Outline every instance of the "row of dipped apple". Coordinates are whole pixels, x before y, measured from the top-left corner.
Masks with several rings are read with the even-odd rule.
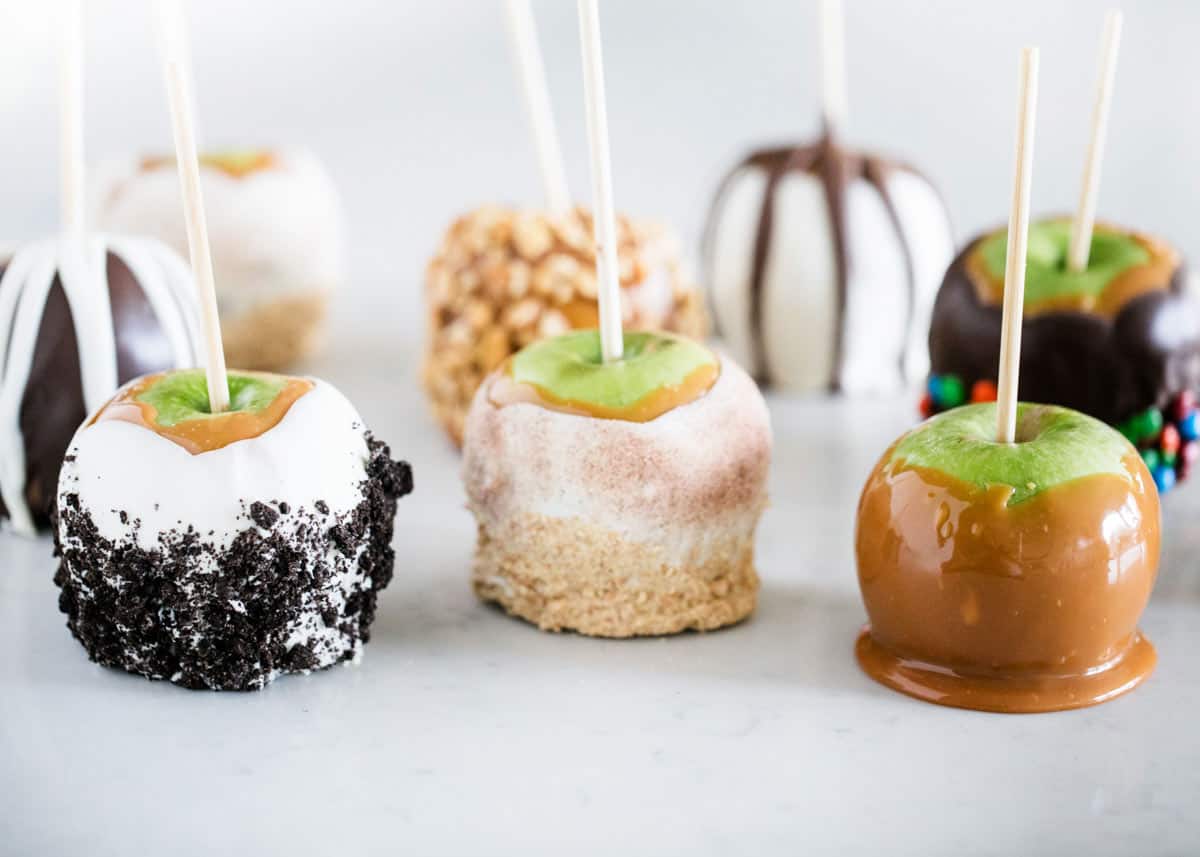
[[[93,399],[119,369],[117,338],[102,320],[122,313],[121,272],[151,303],[178,353],[205,349],[207,370],[154,376],[131,383],[73,438],[56,494],[64,608],[72,629],[96,660],[191,686],[255,687],[283,672],[311,670],[358,654],[380,590],[391,576],[390,534],[396,499],[411,489],[411,474],[362,429],[354,410],[326,384],[225,372],[185,88],[176,66],[169,75],[190,248],[200,290],[201,313],[174,262],[150,243],[110,239],[109,289],[97,289],[88,259],[105,246],[68,223],[63,237],[17,254],[4,277],[20,287],[12,322],[14,348],[30,348],[33,366],[44,338],[28,305],[61,303],[80,338],[81,398]],[[684,339],[621,331],[621,283],[640,272],[623,270],[610,187],[601,179],[595,224],[596,275],[560,306],[569,326],[599,305],[600,330],[547,339],[516,354],[476,396],[467,424],[466,485],[481,526],[474,582],[479,593],[546,627],[620,636],[722,626],[746,616],[754,606],[753,531],[761,508],[770,438],[765,409],[753,382],[733,364]],[[1012,443],[999,445],[990,434],[995,408],[982,404],[931,422],[893,446],[868,484],[860,511],[860,575],[874,630],[860,640],[860,661],[885,683],[941,701],[1011,710],[1063,707],[1103,699],[1146,674],[1154,654],[1134,630],[1158,560],[1158,500],[1141,459],[1124,440],[1095,420],[1053,407],[1014,408],[1011,394],[1000,398]],[[588,70],[595,168],[601,178],[607,173],[594,5],[583,0],[593,42]],[[514,297],[508,322],[522,332],[520,293],[554,292],[559,284],[484,270],[475,285]],[[5,461],[4,501],[15,522],[34,526],[37,514],[15,515],[35,483],[27,479],[15,495],[10,477],[37,456]],[[580,252],[590,246],[578,215],[551,222],[550,238]],[[513,223],[508,239],[522,253],[540,239],[527,221]],[[891,495],[903,491],[924,498],[893,519]],[[1029,294],[1063,294],[1062,284],[1029,278]],[[1114,509],[1125,510],[1125,530],[1099,527]],[[977,265],[997,271],[984,245]],[[847,364],[832,378],[835,385],[852,376]],[[1056,443],[1063,454],[1044,455],[1043,442]]]

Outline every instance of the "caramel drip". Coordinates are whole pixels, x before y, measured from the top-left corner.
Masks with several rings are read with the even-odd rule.
[[[584,329],[597,328],[599,324],[599,315],[598,304],[596,300],[577,297],[559,307],[572,329]]]
[[[539,385],[515,380],[512,375],[511,359],[489,382],[488,397],[494,406],[501,407],[522,403],[535,404],[547,409],[580,416],[634,422],[649,422],[676,408],[693,402],[705,395],[717,381],[720,370],[716,363],[702,365],[687,375],[680,383],[661,387],[626,407],[610,407],[584,401],[559,397]]]
[[[1026,317],[1057,312],[1073,312],[1088,313],[1113,320],[1130,301],[1147,293],[1168,290],[1174,273],[1180,264],[1179,254],[1170,246],[1150,236],[1130,232],[1129,237],[1145,249],[1150,255],[1150,261],[1129,268],[1117,275],[1099,295],[1080,294],[1059,296],[1038,301],[1027,301],[1023,309]],[[982,240],[965,260],[966,272],[982,302],[994,305],[1003,304],[1003,278],[996,278],[989,273],[982,259]],[[1114,227],[1108,227],[1105,231],[1118,232]]]
[[[945,705],[1001,712],[1049,711],[1096,704],[1133,687],[1150,673],[1156,660],[1153,649],[1136,628],[1156,577],[1160,543],[1158,499],[1140,459],[1131,454],[1124,463],[1130,477],[1101,473],[1048,488],[1021,503],[1006,505],[1013,489],[1005,487],[983,491],[937,471],[885,462],[871,475],[860,501],[856,545],[859,580],[870,621],[857,646],[860,665],[877,681],[915,697]]]
[[[253,173],[270,169],[276,166],[277,160],[273,152],[264,150],[253,153],[253,157],[239,158],[220,153],[201,154],[199,158],[201,165],[219,170],[234,179],[243,178]],[[142,171],[150,171],[175,166],[175,160],[172,156],[143,156],[140,166]]]
[[[168,427],[157,423],[157,410],[151,404],[136,400],[138,396],[164,376],[160,374],[148,377],[122,391],[98,412],[91,424],[111,420],[128,422],[147,429],[175,443],[194,455],[217,450],[237,442],[259,437],[277,426],[287,414],[295,402],[314,388],[312,381],[294,378],[290,379],[269,406],[258,412],[230,412],[208,417],[183,421]]]

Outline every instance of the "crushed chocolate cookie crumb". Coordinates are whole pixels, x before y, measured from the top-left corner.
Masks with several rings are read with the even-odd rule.
[[[250,507],[250,516],[255,523],[261,528],[269,530],[274,527],[280,516],[277,511],[264,503],[256,501]]]

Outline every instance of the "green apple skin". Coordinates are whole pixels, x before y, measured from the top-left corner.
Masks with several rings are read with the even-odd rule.
[[[662,388],[681,384],[693,373],[706,366],[720,366],[716,355],[699,343],[681,336],[657,332],[629,332],[624,335],[624,358],[608,364],[603,362],[599,332],[595,330],[582,330],[530,344],[511,359],[511,374],[514,381],[533,385],[562,400],[583,403],[606,409],[625,409]]]
[[[136,400],[154,408],[158,425],[168,429],[186,421],[213,418],[208,392],[206,376],[203,370],[193,369],[167,373],[149,385],[136,396]],[[232,372],[228,374],[230,406],[226,413],[260,413],[273,403],[288,383],[288,378],[272,374]]]
[[[1151,253],[1132,236],[1100,227],[1093,234],[1087,269],[1079,273],[1068,271],[1067,264],[1071,226],[1070,221],[1055,219],[1030,224],[1025,289],[1025,304],[1030,305],[1049,300],[1085,296],[1098,297],[1116,277],[1128,270],[1151,261]],[[986,237],[981,243],[978,251],[988,274],[998,282],[1004,280],[1007,251],[1007,232],[1006,228]]]
[[[1096,474],[1110,474],[1129,478],[1126,461],[1129,456],[1138,456],[1135,448],[1118,432],[1099,420],[1061,406],[1018,404],[1016,443],[1007,444],[996,441],[997,409],[995,402],[962,406],[933,417],[905,434],[892,448],[891,460],[900,466],[924,468],[941,472],[983,490],[996,485],[1012,487],[1008,505],[1019,504],[1054,486]]]

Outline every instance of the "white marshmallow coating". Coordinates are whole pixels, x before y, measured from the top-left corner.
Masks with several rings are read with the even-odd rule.
[[[343,282],[345,269],[342,206],[332,179],[313,153],[302,149],[271,150],[274,161],[270,166],[236,177],[208,163],[200,167],[221,316],[228,320],[280,298],[334,291]],[[187,240],[179,182],[173,163],[146,169],[138,158],[97,167],[89,198],[95,200],[94,221],[105,228],[155,236],[186,254]]]
[[[487,380],[476,394],[465,426],[463,475],[470,506],[482,526],[502,532],[506,521],[529,514],[561,519],[579,519],[620,536],[623,540],[658,547],[667,563],[679,566],[705,563],[712,546],[751,535],[766,501],[766,481],[772,440],[767,408],[754,382],[732,361],[722,356],[720,376],[707,394],[645,423],[578,416],[526,403],[497,406],[489,399]]]
[[[192,528],[217,549],[228,546],[238,534],[253,525],[247,505],[255,501],[287,503],[294,508],[312,509],[316,500],[324,501],[333,517],[350,512],[363,500],[363,486],[367,479],[368,450],[361,418],[351,403],[331,385],[317,380],[313,389],[298,399],[276,427],[257,437],[197,455],[149,429],[116,419],[86,424],[75,435],[60,475],[59,502],[68,494],[77,494],[81,508],[90,513],[100,535],[117,543],[132,541],[147,552],[158,547],[160,534]],[[60,537],[65,543],[75,536],[60,525]],[[295,517],[283,516],[278,526],[287,526]]]

